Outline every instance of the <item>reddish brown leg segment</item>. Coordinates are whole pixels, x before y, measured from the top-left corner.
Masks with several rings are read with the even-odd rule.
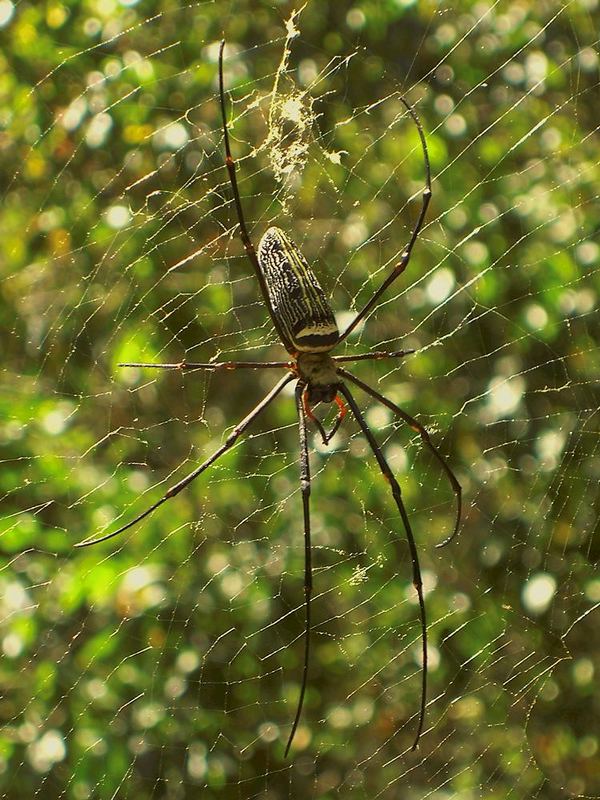
[[[321,436],[323,444],[327,446],[339,428],[347,412],[346,406],[343,400],[337,394],[334,401],[338,407],[338,413],[335,421],[329,433],[327,433],[322,423],[314,414],[309,404],[307,391],[305,388],[302,398],[303,407],[306,418],[311,420],[317,428]]]

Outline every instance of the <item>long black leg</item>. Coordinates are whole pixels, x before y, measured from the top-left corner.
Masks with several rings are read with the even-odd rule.
[[[207,459],[198,467],[169,489],[161,498],[132,520],[113,532],[96,538],[84,540],[74,545],[76,547],[87,547],[111,539],[135,525],[185,488],[220,457],[232,447],[238,438],[245,430],[260,414],[295,376],[287,374],[250,412],[233,430],[222,445]]]
[[[306,416],[302,396],[306,385],[299,382],[296,388],[296,402],[299,420],[300,464],[301,489],[303,506],[304,534],[305,564],[304,590],[305,596],[305,649],[301,689],[295,717],[285,751],[285,757],[287,757],[300,719],[307,685],[310,650],[310,634],[311,628],[310,605],[312,590],[312,571],[310,513],[310,497],[311,485],[307,436]]]
[[[425,164],[426,178],[426,184],[422,197],[422,207],[408,243],[398,263],[379,288],[341,335],[339,341],[343,341],[356,326],[375,306],[384,292],[404,271],[408,265],[415,242],[423,225],[432,194],[431,185],[431,170],[425,135],[419,119],[412,107],[404,98],[400,97],[401,101],[406,108],[417,128],[420,139]]]
[[[390,485],[393,496],[402,519],[410,552],[413,575],[413,584],[417,592],[420,611],[422,650],[422,680],[420,712],[417,732],[412,746],[412,750],[416,749],[423,730],[426,707],[428,662],[426,613],[420,568],[416,545],[406,510],[401,495],[400,487],[391,470],[378,444],[368,426],[350,391],[345,385],[341,385],[339,390],[345,397],[358,423],[365,435],[382,473]]]
[[[439,548],[449,544],[455,537],[459,529],[462,511],[462,488],[456,477],[441,454],[432,442],[426,428],[414,418],[391,401],[368,385],[348,372],[340,368],[338,372],[392,411],[406,422],[415,432],[419,433],[423,442],[441,465],[448,478],[456,497],[457,508],[455,525],[451,535],[435,546]]]
[[[232,190],[239,223],[241,239],[247,256],[251,263],[260,286],[264,301],[280,339],[288,351],[292,352],[293,348],[285,334],[271,303],[265,278],[260,267],[256,251],[248,233],[242,206],[236,175],[236,165],[231,152],[227,123],[227,118],[225,104],[223,71],[223,56],[225,40],[221,40],[219,52],[219,84],[220,100],[226,156],[225,162]]]
[[[133,362],[119,363],[118,366],[128,368],[145,368],[169,370],[191,371],[196,370],[218,371],[219,370],[233,370],[242,368],[253,369],[291,368],[291,362],[240,362],[236,361],[228,362],[205,362],[203,363],[182,361],[177,363],[165,363]]]

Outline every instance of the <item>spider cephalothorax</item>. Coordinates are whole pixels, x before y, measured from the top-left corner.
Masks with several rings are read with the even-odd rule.
[[[296,368],[299,379],[305,383],[308,401],[311,406],[320,402],[329,403],[334,401],[342,382],[339,376],[337,367],[332,357],[327,353],[311,353],[305,352],[298,355],[296,362]]]
[[[347,411],[345,404],[338,393],[343,385],[334,360],[327,352],[305,352],[299,354],[292,369],[299,379],[299,384],[301,388],[304,413],[316,426],[324,444],[328,445],[340,426]],[[332,427],[328,433],[313,412],[313,407],[320,403],[334,403],[338,405],[338,414]]]
[[[261,240],[257,254],[248,233],[242,207],[228,134],[223,81],[223,59],[224,41],[219,50],[219,84],[226,163],[239,225],[240,235],[247,255],[253,268],[274,327],[291,360],[272,362],[223,362],[158,364],[130,363],[120,366],[188,370],[248,369],[285,369],[286,374],[231,432],[220,447],[200,465],[167,490],[165,494],[131,521],[112,532],[80,542],[78,546],[88,546],[111,538],[132,527],[185,488],[234,445],[238,438],[288,384],[296,379],[295,399],[299,425],[301,490],[303,509],[305,566],[305,643],[302,682],[294,720],[285,751],[287,755],[295,734],[302,710],[308,675],[311,622],[312,562],[310,512],[310,471],[307,429],[308,420],[315,424],[326,444],[334,435],[346,415],[346,403],[364,434],[381,471],[389,484],[402,522],[409,547],[413,582],[419,601],[422,648],[422,683],[418,726],[412,747],[416,747],[422,732],[425,718],[427,667],[427,629],[425,605],[417,548],[399,485],[348,386],[349,381],[379,402],[418,433],[447,476],[457,499],[457,512],[453,532],[439,546],[447,544],[458,531],[461,513],[461,487],[421,423],[370,386],[338,365],[343,362],[400,357],[414,351],[370,352],[357,355],[330,356],[330,351],[347,336],[376,306],[382,294],[407,267],[414,244],[423,225],[431,194],[431,176],[425,136],[416,114],[404,98],[400,99],[417,128],[424,156],[426,179],[420,213],[399,261],[345,330],[340,334],[327,298],[317,278],[298,248],[281,229],[274,227],[268,229]],[[339,410],[333,428],[327,434],[311,408],[321,402],[337,404]]]

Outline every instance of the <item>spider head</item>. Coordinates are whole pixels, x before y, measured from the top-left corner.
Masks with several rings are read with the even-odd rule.
[[[335,400],[340,384],[339,380],[337,383],[326,385],[321,385],[309,384],[307,388],[307,398],[310,406],[314,406],[321,402],[326,403],[330,403]]]
[[[341,382],[333,359],[326,353],[309,353],[303,352],[298,355],[296,365],[299,378],[307,384],[307,397],[309,404],[313,406],[320,402],[329,403],[334,401]]]

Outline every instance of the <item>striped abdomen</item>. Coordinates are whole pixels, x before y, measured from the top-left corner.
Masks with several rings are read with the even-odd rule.
[[[323,290],[306,260],[298,248],[280,228],[272,227],[266,231],[259,244],[258,253],[259,266],[264,275],[273,311],[279,322],[283,333],[288,339],[293,349],[302,352],[323,352],[332,349],[339,339],[339,331],[330,306]]]

